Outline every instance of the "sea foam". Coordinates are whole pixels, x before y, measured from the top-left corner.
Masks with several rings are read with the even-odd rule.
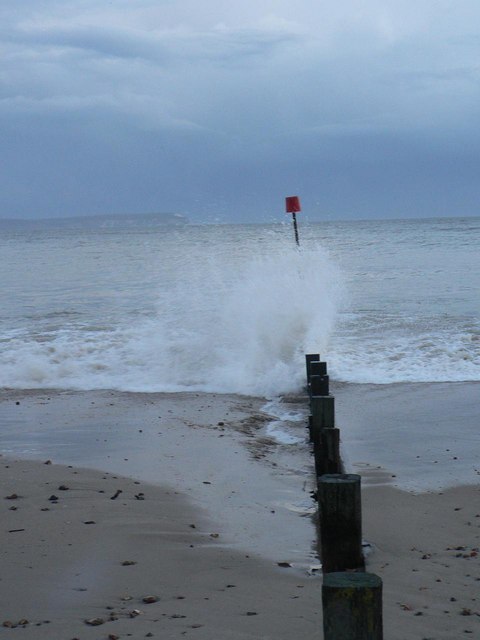
[[[159,286],[155,311],[141,316],[130,316],[114,323],[87,325],[77,319],[70,323],[66,320],[37,335],[31,331],[18,332],[3,343],[0,384],[6,387],[87,389],[106,388],[135,391],[171,391],[190,390],[228,392],[269,396],[298,389],[304,381],[304,352],[326,349],[332,331],[343,290],[341,274],[320,246],[298,250],[289,243],[281,243],[277,250],[262,254],[240,246],[202,255],[182,255],[177,257],[176,276],[168,285]]]

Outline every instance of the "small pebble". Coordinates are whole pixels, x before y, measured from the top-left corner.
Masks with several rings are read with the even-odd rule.
[[[97,618],[87,619],[86,618],[85,623],[90,626],[99,626],[105,623],[105,620],[101,618],[97,617]]]

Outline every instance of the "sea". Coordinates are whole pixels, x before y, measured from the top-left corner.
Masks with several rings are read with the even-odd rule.
[[[480,380],[480,217],[394,220],[299,222],[300,246],[296,246],[290,221],[271,224],[184,225],[133,229],[47,230],[1,230],[0,387],[10,389],[117,390],[139,392],[200,391],[272,397],[297,392],[305,383],[304,353],[319,353],[327,363],[332,381],[388,385],[403,382],[455,382]]]

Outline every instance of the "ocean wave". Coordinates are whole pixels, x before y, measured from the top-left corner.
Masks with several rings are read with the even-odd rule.
[[[438,332],[401,334],[384,336],[380,332],[378,336],[341,338],[335,340],[330,351],[331,375],[340,381],[357,383],[388,384],[402,382],[455,382],[480,380],[480,330],[456,330]]]
[[[146,320],[134,326],[85,328],[68,328],[46,335],[18,333],[0,344],[0,386],[18,388],[109,389],[144,392],[197,390],[270,396],[300,390],[305,383],[304,353],[320,351],[327,360],[331,378],[343,382],[382,384],[405,382],[480,381],[480,331],[467,331],[448,336],[444,333],[397,337],[372,334],[368,336],[331,336],[333,329],[334,303],[320,305],[320,310],[313,314],[311,305],[300,306],[301,295],[292,284],[289,303],[273,311],[279,303],[275,296],[264,297],[255,305],[245,293],[245,307],[226,300],[221,317],[205,316],[202,323],[194,322],[195,314],[193,310],[190,324],[178,326],[167,317]]]
[[[299,388],[304,382],[304,352],[326,348],[335,325],[337,310],[343,294],[342,278],[324,250],[318,247],[300,251],[290,248],[263,256],[248,256],[247,260],[238,261],[212,257],[182,270],[184,277],[172,286],[161,291],[154,317],[139,318],[133,313],[129,321],[109,326],[65,322],[61,325],[47,323],[45,330],[24,331],[3,343],[0,352],[0,387],[87,389],[107,388],[132,391],[166,391],[197,390],[262,395],[282,393]]]
[[[304,353],[320,351],[332,378],[340,381],[383,384],[408,381],[437,382],[480,380],[480,333],[478,295],[478,238],[468,230],[473,222],[441,222],[453,232],[437,234],[438,222],[400,222],[302,227],[302,248],[298,250],[287,227],[223,226],[184,228],[171,233],[83,235],[81,246],[71,246],[72,237],[43,237],[27,247],[25,236],[3,246],[6,276],[2,281],[3,310],[0,334],[0,386],[17,388],[112,389],[135,391],[170,391],[195,390],[272,396],[301,389],[305,382]]]

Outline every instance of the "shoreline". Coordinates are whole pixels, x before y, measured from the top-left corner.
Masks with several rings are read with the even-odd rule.
[[[283,445],[267,434],[268,424],[276,418],[263,412],[265,399],[245,396],[191,393],[144,394],[109,391],[78,392],[74,391],[48,391],[4,392],[0,396],[3,424],[0,451],[9,456],[35,460],[50,459],[54,462],[107,471],[159,486],[169,486],[182,493],[218,522],[225,537],[233,547],[276,561],[292,562],[306,568],[316,561],[313,549],[315,530],[310,518],[314,505],[310,493],[315,486],[311,473],[311,459],[304,424],[292,423],[291,428],[299,432],[297,445]],[[282,532],[280,536],[271,536],[272,528]]]
[[[332,393],[336,399],[337,426],[341,427],[342,457],[349,472],[361,474],[363,486],[389,485],[408,491],[419,493],[442,490],[451,487],[477,484],[480,480],[480,464],[477,453],[480,447],[480,434],[478,430],[480,422],[480,382],[459,382],[405,383],[383,385],[338,383],[332,385]]]
[[[266,435],[270,417],[264,413],[265,399],[215,394],[126,394],[115,392],[5,392],[0,393],[3,420],[2,449],[9,457],[1,457],[3,570],[0,582],[2,609],[0,624],[28,619],[22,634],[40,640],[52,637],[98,639],[112,634],[171,638],[194,634],[199,640],[264,638],[321,637],[321,573],[307,574],[308,567],[317,562],[312,548],[316,533],[308,510],[314,467],[307,442],[283,446]],[[367,558],[367,570],[378,574],[384,581],[385,640],[425,639],[446,640],[480,633],[480,597],[476,597],[480,580],[480,489],[478,482],[437,491],[402,490],[393,485],[411,477],[407,463],[393,479],[391,468],[363,469],[363,532],[373,549]],[[399,406],[385,410],[389,403],[406,400],[404,386],[383,399],[377,389],[332,390],[340,401],[344,447],[359,436],[366,437],[365,426],[374,411],[380,424],[396,424]],[[89,467],[105,462],[107,468],[99,472],[79,463],[89,454]],[[289,430],[305,435],[303,424],[290,423]],[[96,629],[84,621],[98,617],[105,621]],[[358,411],[359,395],[371,412]],[[437,432],[441,447],[450,433]],[[287,399],[286,406],[293,409],[299,399]],[[475,388],[463,389],[472,402]],[[358,421],[346,422],[350,410]],[[146,595],[160,600],[144,604]],[[13,493],[23,497],[8,500]]]

